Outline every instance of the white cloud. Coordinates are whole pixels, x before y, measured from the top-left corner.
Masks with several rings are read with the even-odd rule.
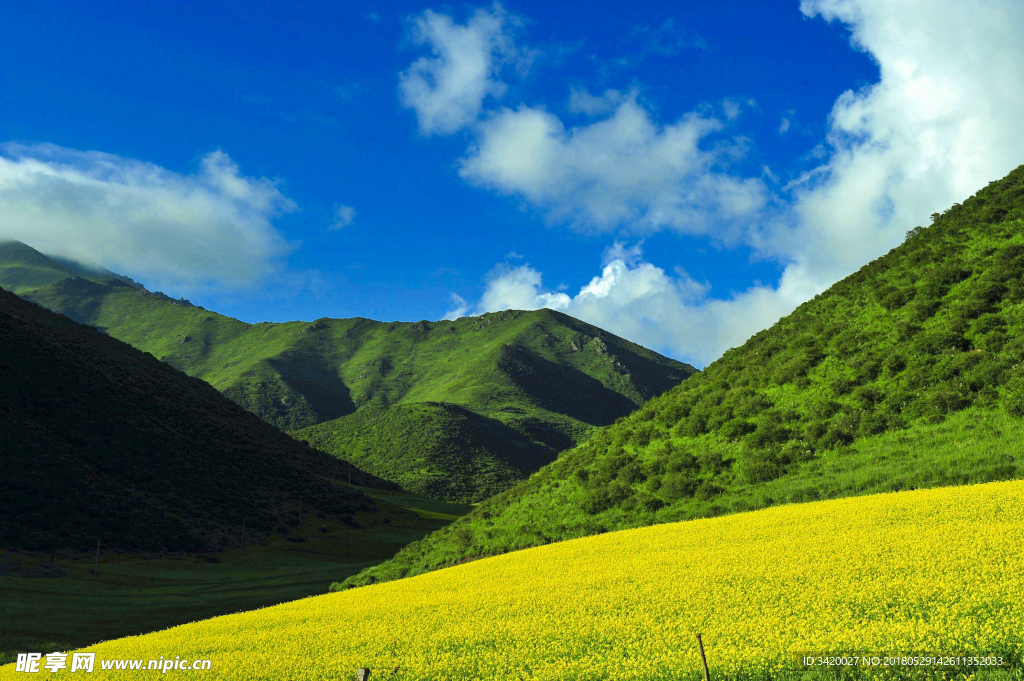
[[[0,238],[21,240],[44,252],[96,263],[155,284],[169,286],[204,284],[237,286],[251,284],[270,273],[290,247],[272,224],[274,216],[294,209],[294,204],[282,194],[271,179],[242,177],[237,165],[221,150],[205,155],[196,174],[182,175],[152,164],[93,151],[82,152],[53,145],[0,145]]]
[[[478,139],[459,169],[466,181],[521,198],[552,221],[585,228],[643,232],[664,229],[715,237],[734,235],[760,254],[786,266],[775,286],[757,286],[724,300],[697,295],[687,276],[672,277],[650,263],[615,258],[575,297],[556,298],[542,288],[540,272],[519,268],[492,279],[480,309],[508,306],[554,306],[642,343],[700,363],[716,356],[900,242],[907,230],[999,178],[1024,161],[1024,136],[1020,135],[1019,112],[1024,109],[1024,8],[1018,0],[991,0],[982,4],[927,0],[803,0],[803,14],[847,24],[855,47],[868,53],[879,64],[880,82],[839,96],[829,117],[826,140],[803,159],[821,163],[780,189],[781,195],[769,198],[762,182],[725,171],[728,153],[715,144],[706,150],[700,143],[723,128],[720,122],[693,112],[671,125],[659,126],[633,97],[621,103],[605,118],[571,130],[543,109],[525,106],[497,111],[479,124]]]
[[[328,231],[333,231],[341,229],[351,224],[355,220],[356,212],[354,208],[346,205],[340,205],[335,209],[334,218],[332,222],[328,227]]]
[[[730,121],[735,121],[742,113],[744,107],[753,108],[757,105],[755,100],[751,98],[727,97],[722,102],[723,113],[726,119]]]
[[[470,307],[467,301],[460,295],[452,293],[450,297],[450,302],[452,306],[446,313],[443,318],[446,320],[454,320],[466,316],[469,312]]]
[[[871,0],[814,0],[801,3],[803,14],[846,23],[855,46],[868,52],[879,63],[880,81],[857,92],[847,91],[833,104],[826,141],[831,152],[825,164],[795,186],[790,228],[776,228],[759,244],[765,252],[796,263],[819,282],[831,283],[899,243],[909,228],[928,223],[928,216],[966,198],[1024,161],[1024,142],[1017,113],[1024,109],[1024,44],[1018,39],[1024,32],[1024,4],[1011,0],[977,3]]]
[[[421,133],[427,135],[452,133],[474,122],[480,114],[484,100],[489,97],[502,97],[507,87],[498,77],[502,67],[512,62],[522,68],[529,55],[515,48],[512,37],[517,21],[505,12],[500,4],[496,3],[489,9],[477,9],[465,24],[456,24],[451,16],[428,11],[413,19],[411,36],[414,43],[429,47],[433,56],[420,58],[400,74],[399,91],[402,104],[416,112]]]
[[[674,277],[653,264],[643,261],[638,247],[626,248],[618,244],[625,257],[612,259],[603,266],[602,271],[573,296],[548,290],[542,285],[542,274],[527,264],[512,268],[501,265],[492,272],[478,306],[472,310],[473,314],[506,309],[537,309],[545,307],[561,311],[655,350],[702,366],[717,357],[725,348],[737,345],[755,332],[772,323],[805,299],[807,292],[796,283],[784,280],[778,288],[755,286],[727,300],[715,300],[708,297],[710,286],[696,281],[680,270]],[[470,313],[470,306],[460,297],[459,316]]]
[[[623,241],[615,240],[612,245],[606,248],[603,254],[603,265],[606,265],[614,261],[618,260],[630,265],[634,265],[642,259],[642,243],[638,243],[628,247]]]
[[[561,309],[570,302],[568,296],[562,293],[550,293],[541,290],[541,274],[527,264],[515,267],[502,264],[494,268],[488,277],[487,285],[479,303],[477,313],[507,309],[535,309],[543,307],[550,307],[554,309]]]
[[[498,111],[479,124],[477,142],[460,164],[460,175],[470,183],[520,197],[544,211],[549,221],[570,223],[583,230],[608,231],[623,227],[642,232],[668,228],[688,234],[714,234],[725,238],[729,227],[748,219],[763,207],[767,196],[760,178],[738,178],[717,169],[735,149],[735,145],[706,150],[700,145],[708,135],[723,128],[718,120],[690,113],[669,126],[659,126],[632,95],[619,103],[607,117],[567,130],[560,119],[543,109],[525,106]]]
[[[791,119],[787,116],[783,116],[780,122],[778,129],[778,132],[781,136],[790,130],[792,123]]]

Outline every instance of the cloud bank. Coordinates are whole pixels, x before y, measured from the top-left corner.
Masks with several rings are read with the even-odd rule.
[[[475,141],[459,165],[466,182],[521,199],[551,222],[588,230],[640,234],[668,230],[744,244],[785,266],[779,282],[718,299],[683,273],[672,274],[637,258],[615,258],[574,296],[544,290],[541,273],[525,265],[495,269],[479,302],[465,310],[548,307],[560,309],[661,351],[702,365],[898,243],[906,231],[1024,163],[1024,136],[1020,135],[1019,114],[1024,105],[1024,6],[1015,0],[989,0],[983,3],[923,0],[805,0],[799,7],[806,17],[843,23],[850,31],[852,46],[869,54],[879,64],[880,81],[857,91],[846,91],[835,101],[820,150],[822,162],[771,195],[760,179],[731,172],[728,161],[745,153],[743,139],[721,140],[725,125],[701,109],[663,126],[636,99],[611,91],[597,97],[579,90],[570,95],[570,110],[597,118],[574,129],[545,109],[523,105],[484,113],[474,128]],[[735,99],[725,103],[724,118],[738,117],[742,110]]]
[[[267,275],[290,247],[272,224],[273,217],[296,208],[269,179],[242,177],[237,165],[221,150],[203,156],[197,173],[185,176],[148,163],[93,151],[78,151],[51,145],[0,145],[0,239],[18,239],[44,252],[102,265],[157,285],[170,287],[204,285],[247,286]]]

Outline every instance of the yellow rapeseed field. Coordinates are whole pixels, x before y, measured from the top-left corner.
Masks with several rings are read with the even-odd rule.
[[[795,667],[794,650],[815,653],[859,651],[958,654],[996,653],[1019,661],[1024,643],[1024,481],[878,495],[781,507],[720,518],[663,525],[575,540],[474,562],[409,579],[322,596],[95,645],[96,671],[84,678],[157,678],[158,672],[99,671],[100,659],[208,658],[212,669],[204,672],[168,671],[169,677],[213,679],[352,679],[360,665],[373,669],[372,679],[697,679],[703,674],[693,632],[703,635],[712,678],[795,678],[784,671]],[[909,678],[914,672],[906,666],[882,673],[889,678]],[[3,678],[31,678],[8,667]],[[1022,678],[1019,666],[1004,677]]]

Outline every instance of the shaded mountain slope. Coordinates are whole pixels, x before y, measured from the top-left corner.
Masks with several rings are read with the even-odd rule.
[[[387,409],[368,407],[344,418],[307,428],[295,433],[296,437],[323,451],[344,452],[346,458],[361,468],[398,483],[405,489],[440,499],[471,500],[494,495],[554,459],[559,449],[541,446],[501,420],[488,418],[457,405],[446,403],[423,402],[397,405]]]
[[[16,291],[23,297],[126,342],[211,385],[270,424],[293,430],[343,419],[317,430],[318,447],[350,439],[344,419],[367,407],[375,413],[400,405],[431,403],[455,405],[473,413],[476,420],[509,427],[526,447],[486,449],[456,444],[458,461],[475,452],[506,472],[463,493],[463,481],[443,493],[447,499],[479,501],[495,489],[493,479],[506,486],[583,439],[594,426],[606,425],[693,374],[694,369],[565,315],[545,310],[530,312],[509,311],[444,322],[385,323],[359,318],[297,322],[248,324],[145,289],[125,278],[102,272],[95,274],[46,257],[17,242],[0,245],[0,285]],[[440,489],[424,480],[415,485],[407,473],[419,469],[416,452],[388,447],[359,458],[377,474],[396,474],[417,490]],[[409,411],[397,411],[389,420],[400,422]],[[395,468],[396,458],[409,458],[408,465]],[[348,451],[335,448],[330,453],[346,458]],[[358,449],[370,453],[372,442]],[[338,436],[320,436],[337,429]]]
[[[1014,478],[1024,470],[1019,439],[1024,408],[1024,169],[1020,168],[934,219],[931,228],[911,230],[904,244],[869,264],[713,363],[702,372],[595,435],[522,483],[490,499],[460,521],[404,550],[393,560],[346,582],[350,585],[405,576],[478,556],[614,529],[742,510],[784,502],[896,489]]]
[[[126,344],[25,301],[0,288],[0,455],[6,480],[0,495],[0,522],[2,547],[35,550],[89,548],[100,538],[113,549],[150,551],[215,549],[237,540],[243,518],[252,534],[287,530],[276,514],[283,506],[303,503],[308,511],[336,521],[350,522],[356,513],[374,511],[374,502],[356,490],[335,486],[327,479],[348,474],[344,463],[295,441],[231,402],[204,382],[188,376]],[[357,471],[354,483],[386,484]]]

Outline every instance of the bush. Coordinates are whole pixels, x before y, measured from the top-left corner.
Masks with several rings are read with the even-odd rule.
[[[628,484],[645,481],[647,477],[638,463],[634,461],[621,468],[618,475],[619,479]]]
[[[673,502],[683,498],[692,496],[697,489],[698,483],[694,480],[677,473],[671,473],[666,475],[661,486],[660,491],[661,496],[669,502]]]
[[[792,434],[790,430],[784,427],[779,423],[773,420],[761,421],[756,430],[747,438],[747,445],[756,449],[765,449],[774,447],[782,444],[788,441]],[[767,418],[771,419],[771,415]]]
[[[698,501],[706,501],[725,492],[724,488],[712,483],[707,480],[703,480],[698,486],[693,494],[693,498]]]
[[[749,484],[755,484],[767,482],[775,479],[783,475],[784,469],[777,460],[766,458],[757,459],[753,458],[747,458],[742,461],[740,469],[740,476],[741,480]]]
[[[741,418],[733,418],[725,423],[719,430],[718,433],[723,439],[733,441],[738,440],[744,436],[756,430],[757,425],[751,422]]]

